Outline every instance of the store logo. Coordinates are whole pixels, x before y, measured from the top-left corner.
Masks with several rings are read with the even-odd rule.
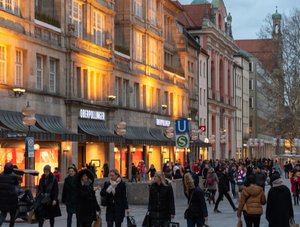
[[[105,120],[105,112],[95,111],[92,110],[80,109],[80,118],[88,119],[99,120]]]
[[[169,127],[171,123],[171,121],[170,120],[156,119],[156,125],[158,126],[162,126]]]

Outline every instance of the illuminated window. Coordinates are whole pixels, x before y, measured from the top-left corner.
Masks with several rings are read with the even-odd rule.
[[[82,5],[78,2],[74,0],[70,0],[69,5],[69,23],[74,25],[75,26],[74,35],[80,38],[82,38]]]
[[[22,87],[23,85],[23,54],[21,50],[16,50],[16,54],[15,58],[16,56],[15,63],[15,85],[18,86]]]
[[[2,45],[0,45],[0,83],[6,83],[6,66],[7,62],[6,57],[6,46]]]
[[[136,61],[143,62],[143,34],[140,32],[136,32],[134,33],[135,37],[134,35],[135,40],[134,44],[135,46],[134,51],[135,49],[135,57]]]
[[[156,0],[150,0],[149,3],[149,19],[151,24],[156,25],[156,16],[157,4]]]
[[[157,44],[156,40],[155,40],[152,38],[150,38],[149,46],[150,54],[150,65],[156,67],[157,65],[157,57],[158,59],[157,52]]]
[[[56,82],[57,66],[57,61],[54,59],[50,59],[50,63],[49,76],[49,91],[52,92],[56,92]]]
[[[103,46],[105,42],[105,15],[101,13],[94,11],[93,18],[93,29],[94,39],[94,43],[100,46]]]
[[[36,88],[40,90],[42,90],[43,78],[43,57],[39,55],[37,55],[36,60],[37,61],[36,64],[37,64],[36,67]]]
[[[11,13],[18,15],[20,14],[19,9],[19,0],[0,0],[0,9],[2,9]]]
[[[134,14],[139,17],[142,18],[143,18],[143,14],[142,1],[144,0],[135,0],[134,3]]]

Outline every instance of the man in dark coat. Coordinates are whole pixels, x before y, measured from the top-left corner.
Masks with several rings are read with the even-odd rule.
[[[168,226],[168,222],[175,216],[175,211],[174,196],[172,186],[166,181],[163,173],[156,172],[154,177],[154,181],[150,187],[148,207],[148,210],[150,217],[151,226],[159,227],[163,227]]]
[[[219,202],[223,199],[223,196],[225,196],[229,202],[235,212],[237,209],[234,204],[228,192],[229,192],[229,180],[228,176],[226,172],[226,168],[225,167],[221,167],[220,171],[217,174],[219,180],[218,185],[219,196],[218,197],[214,208],[214,212],[219,213],[221,213],[218,209]]]
[[[39,203],[36,210],[39,222],[39,227],[42,227],[45,219],[49,219],[50,221],[50,227],[54,227],[54,218],[62,215],[61,214],[60,208],[58,202],[58,192],[59,194],[58,182],[56,178],[51,171],[51,166],[47,165],[43,168],[44,172],[39,182],[38,190],[37,195],[37,203]],[[50,198],[51,199],[45,199],[47,198],[49,194]]]
[[[274,172],[270,180],[272,184],[272,188],[269,191],[267,199],[266,215],[266,219],[267,219],[269,223],[269,227],[288,227],[290,226],[289,222],[290,218],[294,217],[291,194],[289,188],[284,185],[279,173],[278,172]]]
[[[5,219],[8,212],[10,213],[10,227],[13,227],[15,222],[15,216],[18,204],[18,196],[17,191],[18,181],[18,177],[13,172],[13,167],[12,163],[8,162],[10,163],[6,163],[4,168],[4,172],[0,174],[0,208],[1,212],[0,219],[0,225],[1,227]]]

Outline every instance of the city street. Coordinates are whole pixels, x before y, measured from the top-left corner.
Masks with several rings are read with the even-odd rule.
[[[237,219],[236,218],[236,213],[232,209],[229,204],[229,203],[225,197],[224,200],[220,202],[219,209],[222,213],[213,213],[214,204],[207,204],[209,213],[208,225],[212,227],[217,227],[222,226],[235,227]],[[176,215],[174,221],[180,223],[180,226],[186,226],[186,221],[183,217],[184,212],[187,206],[186,201],[182,199],[177,201],[175,197],[176,209]],[[144,217],[146,212],[146,206],[138,206],[130,206],[130,215],[134,216],[135,220],[136,220],[137,226],[141,226]],[[55,226],[60,227],[66,227],[66,212],[65,207],[63,204],[61,207],[62,217],[56,218]],[[295,219],[296,223],[300,223],[300,205],[294,207]],[[15,226],[20,227],[30,227],[28,226],[36,227],[38,224],[30,224],[18,222]],[[101,213],[103,227],[107,226],[105,220],[105,210],[106,209],[102,208],[102,215]],[[267,227],[268,225],[264,214],[261,219],[261,227]],[[49,227],[49,221],[46,221],[44,225],[45,227]],[[286,186],[290,186],[288,180],[284,180]],[[126,219],[125,221],[122,226],[126,226]],[[73,226],[75,226],[75,218],[73,221]],[[4,226],[8,226],[8,223],[5,223]],[[266,189],[267,190],[271,187],[267,186]],[[237,204],[236,200],[233,201]]]

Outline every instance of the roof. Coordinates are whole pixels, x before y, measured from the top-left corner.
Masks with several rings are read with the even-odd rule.
[[[191,27],[201,27],[202,25],[203,18],[205,18],[206,14],[210,15],[211,11],[211,4],[198,4],[194,5],[183,5],[183,7],[185,11],[181,12],[178,16],[178,20],[184,25],[188,28]]]
[[[250,40],[235,40],[236,45],[240,48],[250,53],[256,57],[264,66],[270,72],[272,72],[275,67],[276,69],[276,61],[278,53],[278,44],[276,40],[270,39],[254,39]]]

